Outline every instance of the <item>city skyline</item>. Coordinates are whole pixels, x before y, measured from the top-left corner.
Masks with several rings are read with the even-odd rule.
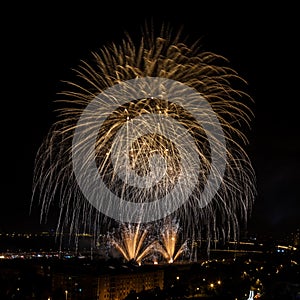
[[[248,81],[249,92],[255,102],[254,111],[255,117],[250,136],[250,142],[246,150],[249,154],[257,176],[258,195],[254,205],[252,217],[249,221],[249,228],[258,231],[285,229],[290,230],[299,227],[300,211],[297,185],[299,178],[299,142],[297,126],[296,96],[293,92],[293,82],[290,71],[291,65],[296,59],[293,55],[293,32],[292,21],[286,23],[284,27],[286,35],[278,36],[279,28],[276,17],[280,8],[275,9],[275,14],[265,16],[253,6],[254,16],[248,17],[242,10],[236,15],[229,11],[212,19],[207,15],[201,19],[190,17],[184,11],[180,15],[173,7],[166,16],[149,11],[147,16],[141,15],[135,19],[129,18],[134,15],[132,11],[126,17],[97,20],[95,13],[86,23],[79,22],[80,11],[67,14],[54,10],[50,18],[28,12],[27,18],[21,16],[21,24],[15,31],[15,38],[10,38],[4,56],[8,69],[8,89],[5,111],[12,116],[5,130],[6,142],[3,146],[5,152],[4,171],[5,177],[2,183],[3,197],[0,230],[7,231],[20,229],[29,230],[36,230],[49,227],[51,223],[39,225],[39,209],[34,206],[31,216],[29,210],[34,160],[38,148],[55,118],[55,105],[56,93],[60,91],[60,80],[68,80],[71,69],[77,67],[79,60],[88,57],[91,51],[102,47],[105,43],[121,39],[125,30],[135,33],[139,32],[145,18],[153,17],[156,23],[166,22],[175,27],[184,25],[184,32],[195,38],[203,38],[203,48],[221,54],[228,58],[240,75]]]

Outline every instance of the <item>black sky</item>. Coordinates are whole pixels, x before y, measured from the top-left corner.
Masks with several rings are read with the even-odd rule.
[[[17,5],[6,9],[7,21],[2,26],[2,111],[2,162],[0,231],[21,231],[47,228],[51,225],[39,225],[38,208],[34,208],[33,214],[29,215],[34,158],[37,150],[55,118],[53,101],[60,90],[60,80],[68,79],[72,68],[76,67],[81,59],[89,57],[90,51],[96,50],[107,43],[121,41],[125,29],[133,36],[139,36],[140,28],[146,20],[152,19],[158,26],[165,21],[176,29],[183,25],[184,33],[190,35],[191,40],[202,38],[205,49],[223,55],[229,59],[233,68],[249,83],[249,91],[256,103],[254,109],[255,117],[250,135],[250,144],[247,148],[255,169],[257,178],[258,194],[249,225],[249,229],[263,231],[294,230],[300,227],[300,195],[298,187],[300,183],[300,152],[298,100],[299,55],[297,47],[299,34],[295,7],[286,4],[266,7],[255,4],[225,5],[219,6],[218,2],[204,2],[198,1],[196,5],[185,1],[181,3],[146,3],[136,8],[134,4],[112,2],[104,5],[86,4],[69,5],[53,4],[38,6]]]

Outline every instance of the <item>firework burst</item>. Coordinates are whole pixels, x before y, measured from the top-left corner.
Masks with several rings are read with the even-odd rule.
[[[168,216],[176,217],[186,236],[200,237],[204,232],[209,237],[220,235],[237,238],[240,222],[247,222],[255,196],[255,175],[249,158],[244,148],[248,141],[242,128],[249,127],[253,116],[250,106],[252,99],[242,88],[246,82],[229,66],[229,62],[223,56],[202,50],[199,40],[189,46],[180,33],[173,34],[171,30],[163,26],[158,36],[146,28],[137,44],[127,35],[120,44],[112,43],[92,53],[90,61],[82,61],[75,71],[76,80],[66,82],[66,90],[61,92],[61,99],[57,101],[62,105],[58,110],[58,118],[37,153],[33,185],[33,199],[38,198],[41,206],[41,220],[46,219],[53,203],[59,202],[58,232],[67,229],[71,232],[89,231],[96,235],[101,231],[106,231],[117,222],[140,223],[153,223]]]

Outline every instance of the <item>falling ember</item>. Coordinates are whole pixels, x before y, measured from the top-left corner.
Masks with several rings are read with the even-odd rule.
[[[112,242],[126,258],[140,261],[149,249],[142,251],[141,241],[145,240],[144,232],[137,238],[135,230],[143,223],[153,223],[171,216],[180,222],[185,239],[201,237],[204,233],[208,240],[218,236],[238,239],[240,224],[247,223],[256,194],[254,171],[245,149],[248,140],[243,130],[250,127],[253,115],[250,105],[254,101],[242,88],[246,83],[229,64],[228,60],[220,55],[202,50],[199,41],[189,45],[181,36],[181,31],[175,34],[167,26],[162,26],[161,32],[157,35],[146,27],[138,44],[127,35],[120,44],[112,43],[92,53],[90,61],[82,61],[75,71],[76,81],[66,81],[66,89],[60,93],[58,117],[38,151],[34,171],[32,206],[36,197],[41,207],[41,220],[46,220],[54,205],[58,206],[57,231],[73,233],[85,231],[95,235],[109,231],[116,222],[137,225],[127,232],[122,247],[117,240]],[[169,260],[174,262],[184,247],[175,254],[176,234],[171,229],[162,236],[163,245],[161,251],[167,255]]]

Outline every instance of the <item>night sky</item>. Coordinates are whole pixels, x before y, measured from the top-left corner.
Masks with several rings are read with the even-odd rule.
[[[2,97],[2,161],[0,231],[13,231],[42,230],[53,226],[50,221],[46,224],[39,224],[39,208],[35,206],[31,215],[29,215],[34,158],[37,150],[55,118],[53,101],[60,90],[60,80],[70,79],[71,68],[76,68],[80,60],[89,57],[90,51],[94,51],[108,43],[121,41],[125,30],[133,36],[139,36],[140,28],[146,20],[153,20],[159,27],[162,22],[166,22],[177,28],[183,25],[183,32],[189,35],[192,41],[201,38],[205,49],[222,55],[228,58],[232,66],[248,83],[249,93],[255,101],[254,111],[255,115],[249,137],[250,143],[246,149],[252,161],[257,177],[258,194],[249,225],[250,230],[264,232],[293,231],[300,226],[300,197],[299,188],[300,180],[299,101],[299,57],[297,19],[295,7],[284,5],[265,7],[244,2],[238,6],[220,6],[215,2],[203,4],[198,0],[197,7],[185,1],[180,4],[143,3],[143,7],[135,9],[125,2],[121,5],[116,2],[104,5],[64,6],[59,5],[25,6],[8,7],[6,13],[7,20],[2,26],[1,49]]]

